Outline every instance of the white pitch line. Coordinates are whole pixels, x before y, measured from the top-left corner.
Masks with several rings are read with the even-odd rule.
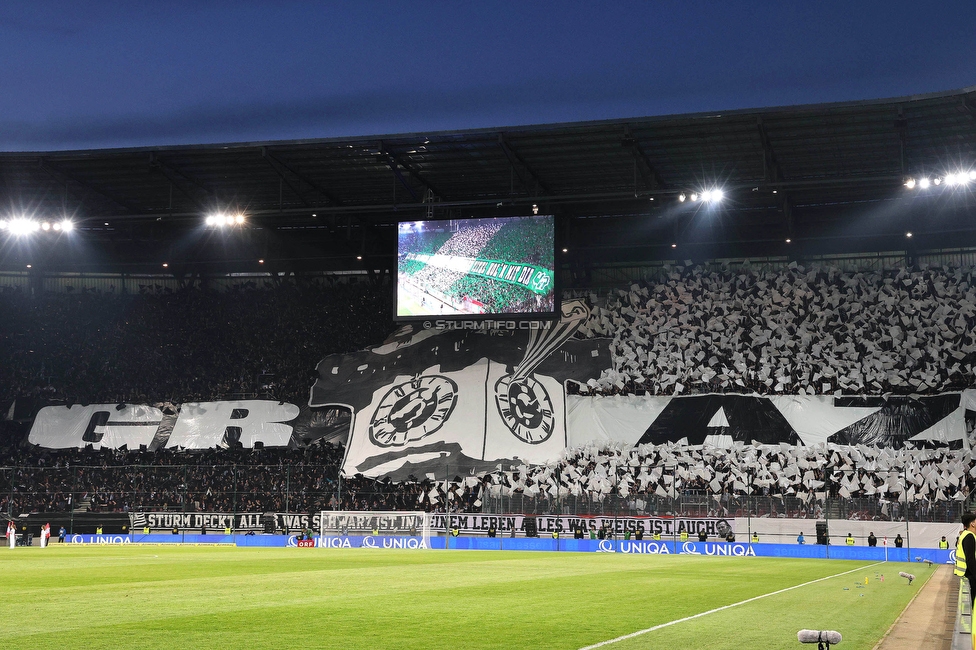
[[[776,595],[813,584],[863,570],[883,564],[884,562],[875,563],[833,575],[817,579],[754,597],[735,603],[727,605],[641,630],[581,648],[580,650],[591,650],[619,642],[680,623],[696,619],[711,614],[732,608],[768,597]]]

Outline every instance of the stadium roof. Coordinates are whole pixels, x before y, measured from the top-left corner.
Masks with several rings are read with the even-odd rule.
[[[60,270],[147,270],[167,261],[182,269],[243,269],[261,257],[283,269],[349,269],[392,265],[396,220],[526,214],[535,206],[559,217],[567,259],[584,264],[747,255],[783,255],[976,245],[972,185],[906,189],[905,181],[976,169],[976,86],[958,91],[881,100],[559,124],[334,139],[55,152],[0,153],[0,197],[7,220],[22,214],[40,219],[73,218],[77,241],[46,247],[40,235],[30,242],[3,241],[0,270],[24,269],[25,261]],[[218,232],[203,227],[204,216],[217,212],[246,215],[246,225]],[[724,190],[724,201],[713,206],[678,198],[714,188]]]

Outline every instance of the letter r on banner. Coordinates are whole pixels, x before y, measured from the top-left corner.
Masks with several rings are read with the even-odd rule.
[[[195,403],[189,403],[182,405],[178,418],[166,447],[211,448],[223,444],[229,429],[234,430],[244,448],[252,448],[257,441],[269,446],[287,446],[292,434],[292,427],[285,423],[297,417],[300,411],[296,405],[264,400],[248,400]]]

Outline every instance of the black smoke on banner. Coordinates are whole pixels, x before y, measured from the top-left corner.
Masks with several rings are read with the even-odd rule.
[[[351,413],[348,408],[340,407],[328,407],[314,408],[306,406],[300,406],[300,416],[288,423],[293,427],[292,446],[303,447],[317,442],[333,444],[341,446],[346,444],[351,424]]]
[[[505,468],[522,464],[522,461],[511,459],[487,461],[467,456],[456,443],[434,442],[429,445],[412,448],[412,453],[416,455],[432,452],[440,454],[442,461],[426,461],[418,462],[408,461],[394,470],[384,473],[384,477],[395,481],[416,480],[430,474],[440,481],[459,475],[464,476],[472,476],[480,472],[491,473],[501,464]],[[373,456],[356,467],[360,472],[367,472],[373,468],[401,457],[403,453],[391,452]]]
[[[959,408],[961,394],[946,394],[928,397],[896,396],[859,397],[855,396],[834,398],[834,407],[872,407],[880,410],[831,435],[828,439],[829,443],[848,445],[862,444],[881,447],[902,448],[907,441],[933,426]],[[962,444],[962,440],[912,440],[914,446],[925,446],[929,444],[948,445],[957,447]]]
[[[746,443],[754,441],[764,444],[788,443],[794,445],[799,444],[799,436],[769,399],[752,396],[730,395],[704,395],[672,399],[639,440],[638,444],[664,444],[686,438],[691,445],[702,445],[708,435],[730,436],[732,440]],[[721,426],[709,426],[721,409],[725,416]]]

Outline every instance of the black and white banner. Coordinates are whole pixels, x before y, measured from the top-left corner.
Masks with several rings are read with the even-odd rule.
[[[403,533],[412,527],[422,530],[423,517],[414,513],[331,513],[327,511],[320,514],[276,513],[200,513],[154,512],[130,513],[130,529],[135,533],[147,527],[154,532],[175,530],[192,533],[205,529],[211,533],[219,533],[229,528],[235,531],[263,531],[267,527],[279,532],[286,529],[294,533],[306,528],[317,533],[324,522],[326,531],[339,531],[350,534],[369,534],[375,527],[382,534],[391,530]],[[497,535],[510,534],[513,530],[522,537],[526,531],[526,520],[533,519],[539,536],[549,536],[556,531],[562,536],[571,536],[577,528],[596,533],[602,528],[617,537],[643,529],[645,536],[679,537],[684,531],[697,540],[698,532],[705,532],[709,539],[723,538],[736,527],[734,519],[710,518],[579,516],[459,514],[432,513],[430,517],[430,531],[442,532],[457,528],[461,533],[486,534],[493,528]]]
[[[498,535],[506,534],[514,530],[518,533],[524,533],[526,519],[534,519],[538,536],[549,536],[556,531],[562,536],[571,536],[577,528],[581,528],[588,536],[590,531],[597,532],[602,528],[617,537],[643,529],[645,536],[649,538],[656,534],[665,537],[679,537],[684,532],[696,539],[699,532],[705,532],[709,539],[724,538],[730,532],[734,532],[734,519],[714,518],[623,517],[599,516],[503,515],[476,514],[432,514],[431,530],[449,530],[455,528],[462,532],[486,533],[493,527]]]
[[[607,340],[570,340],[589,312],[581,300],[562,303],[561,320],[532,329],[511,331],[464,329],[405,331],[401,339],[360,353],[326,357],[318,365],[319,378],[311,390],[310,407],[343,406],[353,411],[353,424],[343,467],[345,475],[383,476],[396,471],[421,475],[432,472],[443,476],[447,465],[458,471],[493,468],[493,461],[516,458],[526,463],[544,463],[558,457],[567,445],[564,385],[568,379],[584,382],[599,375],[610,363]]]
[[[134,532],[149,528],[154,532],[176,529],[181,532],[198,533],[204,529],[212,533],[220,533],[229,528],[235,531],[249,531],[260,532],[269,527],[276,532],[287,530],[294,532],[307,528],[311,530],[317,527],[317,516],[311,516],[307,513],[215,513],[147,512],[129,513],[130,529]]]

